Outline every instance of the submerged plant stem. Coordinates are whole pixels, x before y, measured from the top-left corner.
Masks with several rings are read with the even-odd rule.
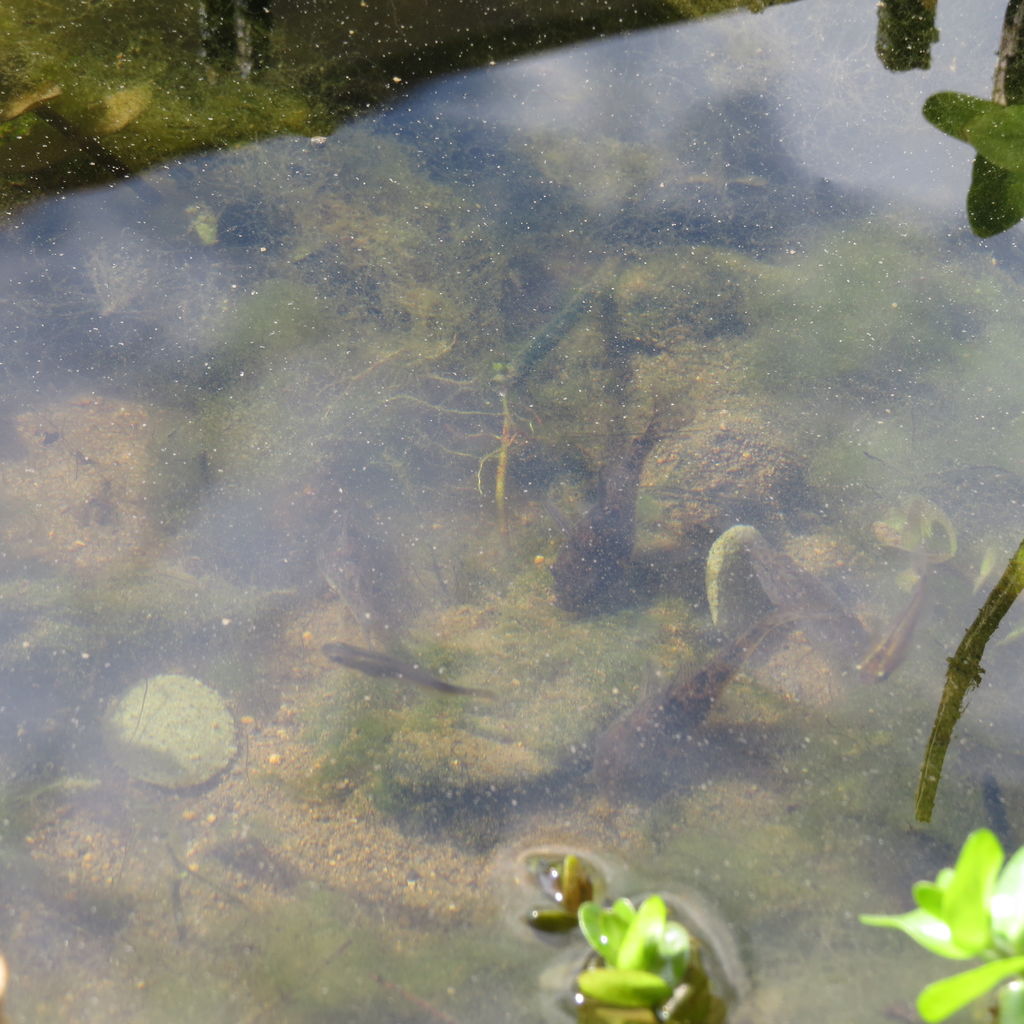
[[[988,641],[1024,587],[1024,541],[1010,560],[1004,572],[964,636],[954,655],[949,659],[946,681],[924,757],[916,795],[915,814],[917,821],[930,822],[944,760],[954,728],[962,713],[964,702],[969,692],[980,684],[983,671],[981,660]]]
[[[502,427],[501,444],[497,459],[495,482],[495,502],[498,525],[502,537],[507,539],[508,531],[508,525],[506,503],[506,490],[509,450],[513,437],[513,426],[509,400],[506,392],[502,391],[500,395],[502,407]]]

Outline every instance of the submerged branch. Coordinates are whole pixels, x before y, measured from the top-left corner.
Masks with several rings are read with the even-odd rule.
[[[955,726],[961,715],[968,693],[980,684],[983,671],[981,660],[988,641],[1024,587],[1024,542],[1022,542],[972,624],[967,630],[955,653],[949,660],[946,681],[924,757],[916,797],[915,814],[917,821],[930,821],[944,760]]]

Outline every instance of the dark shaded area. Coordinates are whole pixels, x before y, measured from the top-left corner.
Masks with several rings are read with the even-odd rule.
[[[342,122],[398,96],[433,75],[493,64],[527,53],[746,6],[733,0],[570,0],[542,5],[524,2],[486,7],[454,0],[440,8],[414,3],[376,5],[354,2],[259,3],[248,0],[203,0],[195,4],[148,4],[122,11],[123,5],[90,5],[71,19],[56,14],[37,17],[38,8],[13,9],[0,26],[15,34],[9,57],[0,61],[0,126],[9,121],[17,130],[0,134],[0,207],[38,195],[123,178],[175,156],[252,141],[286,131],[311,136],[328,134]],[[110,113],[133,89],[141,90],[137,111]],[[126,66],[125,39],[133,39],[129,74],[111,77],[110,70]]]
[[[619,600],[635,538],[635,510],[639,478],[647,456],[660,436],[661,428],[655,417],[641,436],[630,441],[627,447],[604,467],[600,473],[598,501],[575,527],[560,549],[552,569],[556,599],[560,607],[572,612],[587,613],[611,607]]]

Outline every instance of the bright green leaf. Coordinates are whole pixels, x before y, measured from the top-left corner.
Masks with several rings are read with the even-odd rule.
[[[625,925],[628,926],[636,916],[637,910],[629,899],[623,897],[616,900],[607,912],[619,920]]]
[[[667,908],[662,898],[658,896],[650,896],[641,905],[622,940],[614,966],[629,970],[657,971],[661,965],[661,960],[658,954],[658,945],[662,937],[667,919]]]
[[[932,914],[937,917],[941,917],[943,900],[943,889],[935,882],[919,881],[912,886],[912,894],[915,901],[921,909]]]
[[[662,978],[675,988],[685,976],[690,963],[691,949],[691,937],[686,928],[678,921],[668,921],[658,945],[658,952],[662,962],[659,972]]]
[[[989,902],[993,935],[1004,953],[1024,953],[1024,846],[1009,859],[1000,874]]]
[[[611,968],[592,968],[581,973],[577,979],[579,990],[586,997],[610,1005],[624,1007],[658,1007],[665,1003],[672,994],[673,988],[657,975],[646,971]]]
[[[932,952],[950,959],[971,959],[976,953],[960,948],[952,939],[950,928],[946,923],[926,911],[918,909],[899,915],[861,915],[859,920],[866,925],[898,929],[908,935],[920,945]]]
[[[658,950],[661,955],[666,958],[674,957],[681,953],[688,953],[691,945],[691,939],[688,931],[682,924],[676,921],[668,921],[665,925],[658,944]]]
[[[1024,982],[1015,979],[1001,988],[997,994],[998,1010],[996,1018],[1000,1024],[1024,1024]]]
[[[627,900],[619,900],[611,909],[605,909],[593,901],[586,901],[580,905],[577,915],[581,931],[592,948],[607,962],[613,964],[617,962],[622,941],[628,930],[628,924],[635,915],[635,910]]]
[[[601,925],[603,913],[602,908],[596,903],[592,901],[586,901],[579,906],[577,914],[578,924],[583,935],[594,950],[603,956],[605,944]]]
[[[975,956],[990,948],[992,939],[988,903],[1004,859],[1002,847],[994,833],[988,829],[980,829],[969,834],[963,845],[955,867],[953,880],[944,894],[942,917],[950,927],[952,943]]]
[[[930,984],[923,989],[917,998],[917,1009],[922,1019],[930,1024],[941,1021],[985,993],[994,986],[1024,970],[1024,956],[996,960]]]

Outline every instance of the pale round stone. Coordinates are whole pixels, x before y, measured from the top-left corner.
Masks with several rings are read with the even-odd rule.
[[[113,704],[107,715],[104,732],[107,749],[115,763],[135,778],[155,785],[174,789],[191,787],[205,783],[227,767],[237,752],[235,723],[230,711],[216,692],[198,680],[187,676],[169,674],[153,677],[132,688]]]

